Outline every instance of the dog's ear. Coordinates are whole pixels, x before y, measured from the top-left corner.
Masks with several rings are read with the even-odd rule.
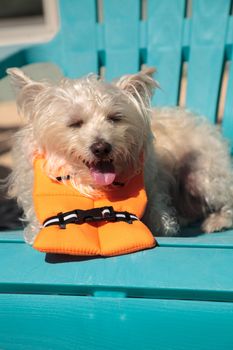
[[[23,88],[27,85],[32,83],[33,82],[30,78],[25,75],[23,71],[17,68],[10,68],[6,71],[9,76],[10,76],[13,87],[17,89],[17,90],[21,90]]]
[[[17,97],[17,106],[21,114],[28,119],[31,119],[33,112],[34,101],[35,101],[37,95],[49,86],[45,83],[33,81],[32,79],[25,75],[23,71],[17,68],[11,68],[6,70],[10,77],[12,85],[16,91]]]
[[[147,67],[140,71],[139,73],[135,74],[122,76],[119,80],[116,81],[116,86],[123,90],[132,95],[136,98],[140,100],[143,99],[144,103],[148,104],[149,103],[152,96],[156,87],[159,87],[159,84],[153,79],[153,75],[156,71],[155,68],[151,67]]]

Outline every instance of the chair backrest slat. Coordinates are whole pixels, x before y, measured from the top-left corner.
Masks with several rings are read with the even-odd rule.
[[[193,4],[190,45],[190,50],[188,66],[188,81],[186,105],[189,108],[199,113],[206,115],[211,121],[215,122],[220,84],[224,62],[225,44],[231,0],[194,0]]]
[[[35,46],[25,52],[29,62],[46,61],[54,62],[61,66],[66,76],[74,78],[91,72],[98,73],[97,37],[96,33],[97,21],[97,15],[96,0],[59,0],[60,7],[61,29],[56,38],[47,44]]]
[[[62,8],[61,10],[63,23],[63,46],[64,44],[63,53],[64,65],[68,76],[74,77],[81,76],[90,72],[98,73],[97,46],[96,27],[97,17],[96,0],[80,0],[78,1],[74,0],[70,1],[64,0],[60,0]]]
[[[231,144],[231,150],[233,154],[233,65],[231,61],[228,82],[228,88],[226,97],[223,121],[222,127],[223,135],[229,139]]]
[[[138,71],[140,66],[139,61],[139,55],[140,37],[139,33],[140,21],[140,0],[124,0],[122,3],[117,0],[105,0],[103,3],[104,40],[106,76],[106,79],[110,80],[113,78]]]
[[[153,100],[153,104],[158,105],[176,105],[178,100],[182,50],[183,24],[185,9],[185,0],[148,0],[148,7],[147,11],[148,17],[147,58],[147,64],[150,66],[155,66],[158,72],[156,76],[161,86],[161,91],[157,90]]]

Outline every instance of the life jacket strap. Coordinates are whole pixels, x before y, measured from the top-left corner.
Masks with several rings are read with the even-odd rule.
[[[43,224],[44,228],[45,227],[53,225],[59,225],[60,229],[65,229],[67,224],[73,223],[75,224],[79,224],[97,222],[105,221],[109,222],[122,221],[126,222],[131,225],[134,220],[139,220],[137,216],[126,211],[122,212],[115,211],[112,206],[104,206],[106,207],[95,208],[86,210],[76,209],[72,211],[59,213],[55,216],[50,217],[45,220]]]

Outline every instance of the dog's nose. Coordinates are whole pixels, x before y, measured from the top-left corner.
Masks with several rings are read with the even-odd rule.
[[[111,144],[108,143],[103,140],[100,140],[92,144],[90,148],[92,153],[97,157],[99,158],[103,158],[109,154],[111,152],[112,148]]]

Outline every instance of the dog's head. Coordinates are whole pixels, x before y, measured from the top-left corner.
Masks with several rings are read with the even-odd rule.
[[[34,140],[36,145],[35,153],[42,153],[47,159],[47,170],[50,176],[56,176],[62,171],[64,176],[69,174],[76,182],[83,185],[100,186],[106,186],[132,175],[141,165],[143,154],[146,150],[148,139],[151,135],[150,126],[150,99],[156,84],[152,77],[153,69],[147,69],[136,74],[124,76],[113,83],[108,83],[93,75],[74,80],[70,79],[63,79],[57,86],[44,82],[33,81],[17,68],[7,70],[18,91],[17,102],[20,114],[24,116],[33,133]]]

